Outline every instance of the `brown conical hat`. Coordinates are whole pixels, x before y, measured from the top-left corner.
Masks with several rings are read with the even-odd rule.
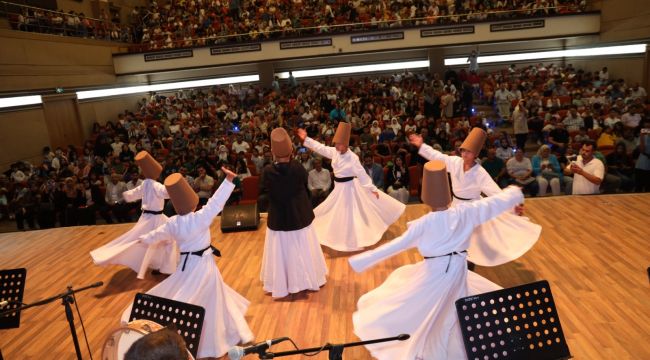
[[[135,156],[135,160],[138,165],[141,169],[145,177],[149,179],[158,179],[163,169],[160,163],[159,163],[146,151],[141,151]]]
[[[293,151],[293,146],[290,138],[287,132],[284,128],[276,128],[272,130],[270,137],[271,143],[271,151],[275,158],[285,158],[291,156]]]
[[[460,149],[463,149],[471,151],[478,156],[478,155],[484,144],[487,138],[487,134],[482,128],[474,127],[471,131],[466,138],[462,144],[461,143]]]
[[[349,145],[350,141],[351,128],[351,124],[343,121],[341,121],[338,125],[336,132],[332,140],[332,143],[339,144]]]
[[[184,215],[193,212],[196,208],[199,201],[199,197],[186,180],[180,173],[173,173],[164,180],[164,184],[177,214]]]
[[[449,181],[445,164],[443,161],[435,160],[427,162],[424,166],[423,173],[421,199],[424,204],[429,205],[432,209],[432,211],[437,211],[448,208],[452,201]]]

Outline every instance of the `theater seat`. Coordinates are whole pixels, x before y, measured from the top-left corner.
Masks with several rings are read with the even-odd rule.
[[[421,174],[421,167],[417,165],[409,166],[409,192],[410,196],[419,197],[420,188]]]
[[[259,176],[250,176],[242,179],[242,197],[238,204],[242,204],[240,205],[247,204],[252,204],[256,203],[258,198],[259,192]]]

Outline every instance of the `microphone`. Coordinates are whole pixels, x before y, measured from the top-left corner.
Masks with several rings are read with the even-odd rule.
[[[228,355],[231,360],[238,360],[242,357],[246,355],[254,353],[257,354],[261,354],[265,353],[268,348],[273,345],[290,339],[287,337],[280,337],[282,338],[277,338],[258,343],[250,346],[244,347],[235,346],[228,351]]]

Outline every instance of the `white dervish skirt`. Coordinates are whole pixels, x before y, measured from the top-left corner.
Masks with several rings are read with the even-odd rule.
[[[496,266],[510,262],[518,258],[531,249],[538,240],[541,232],[541,226],[532,222],[526,217],[517,215],[513,212],[504,212],[499,216],[476,227],[470,238],[470,243],[468,249],[468,260],[480,266]],[[454,198],[454,203],[463,201]]]
[[[196,358],[211,357],[221,357],[235,345],[252,341],[254,337],[245,319],[245,314],[250,302],[225,283],[216,265],[212,252],[209,248],[201,256],[189,255],[184,271],[181,271],[182,263],[172,275],[148,291],[147,294],[201,306],[205,309],[205,314],[199,346]],[[122,323],[128,322],[131,311],[132,303],[124,311],[121,319]]]
[[[455,255],[451,260],[447,257],[425,260],[418,263],[401,267],[394,271],[382,285],[362,296],[357,303],[358,310],[353,314],[354,333],[363,341],[406,334],[411,335],[407,341],[395,341],[369,345],[366,346],[374,358],[381,360],[413,360],[466,359],[462,337],[455,308],[455,301],[462,297],[501,289],[502,288],[477,274],[467,270],[465,257]],[[444,273],[449,263],[449,271]]]
[[[260,278],[263,282],[264,292],[270,292],[274,298],[284,297],[291,293],[297,293],[304,290],[317,290],[326,283],[326,277],[328,272],[323,253],[312,224],[302,229],[293,231],[275,231],[267,228],[266,232],[263,259]]]
[[[142,214],[135,226],[119,237],[105,245],[90,252],[91,257],[96,265],[104,266],[109,264],[127,266],[139,274],[138,278],[142,278],[148,268],[158,269],[161,273],[170,274],[174,272],[178,263],[179,253],[175,242],[160,242],[156,244],[148,245],[138,242],[138,238],[166,223],[168,219],[165,215],[161,214],[157,215],[153,214]]]
[[[319,241],[323,245],[339,251],[356,251],[378,242],[388,227],[398,219],[405,210],[405,205],[379,190],[379,200],[367,189],[362,187],[357,179],[346,182],[337,182],[332,192],[323,203],[314,209],[315,218],[313,224]]]

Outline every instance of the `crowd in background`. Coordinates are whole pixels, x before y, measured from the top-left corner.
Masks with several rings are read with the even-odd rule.
[[[13,28],[19,30],[143,44],[135,50],[150,50],[201,46],[244,41],[256,41],[281,37],[314,35],[341,32],[377,30],[430,25],[445,25],[461,23],[574,13],[586,11],[586,0],[396,0],[384,1],[362,0],[295,0],[287,1],[265,0],[227,0],[223,1],[193,0],[170,0],[166,1],[151,1],[147,7],[136,6],[130,11],[128,19],[120,20],[118,11],[108,15],[102,8],[97,19],[90,18],[82,13],[46,10],[37,8],[23,8],[7,15]]]
[[[103,9],[100,10],[98,19],[87,16],[82,12],[70,11],[66,12],[62,10],[53,11],[34,7],[29,7],[19,8],[17,7],[11,11],[5,9],[11,28],[16,30],[42,33],[65,36],[70,36],[109,41],[117,41],[129,43],[134,42],[135,31],[135,27],[120,21],[119,12],[109,14]]]
[[[566,65],[541,64],[519,68],[514,65],[494,72],[456,71],[451,69],[443,74],[415,73],[407,70],[388,76],[345,78],[280,82],[277,78],[268,89],[257,85],[227,86],[152,95],[139,101],[136,109],[122,111],[114,121],[93,125],[92,136],[80,147],[71,146],[65,149],[44,149],[42,162],[34,164],[19,161],[0,177],[0,216],[16,219],[18,229],[93,224],[101,216],[107,223],[130,221],[138,215],[139,205],[125,203],[121,193],[138,185],[142,178],[133,160],[138,151],[147,150],[164,166],[160,181],[173,172],[183,173],[204,203],[224,178],[220,170],[223,164],[237,172],[236,187],[228,203],[237,203],[245,194],[246,178],[256,179],[264,166],[273,162],[267,136],[274,127],[286,127],[291,135],[297,127],[305,128],[309,136],[329,145],[339,121],[351,122],[353,131],[351,148],[359,157],[376,186],[403,202],[417,199],[421,159],[407,138],[410,133],[420,133],[426,143],[445,153],[457,154],[457,148],[472,127],[484,127],[490,137],[479,155],[483,165],[500,187],[517,182],[531,196],[572,192],[573,180],[565,170],[581,149],[588,149],[608,170],[596,192],[649,191],[650,158],[645,143],[650,126],[646,91],[637,84],[629,84],[610,75],[606,67],[592,74]],[[295,136],[296,158],[308,172],[315,207],[332,189],[330,164],[302,147]],[[263,210],[265,193],[257,197]]]
[[[148,49],[190,47],[242,41],[256,41],[280,37],[313,35],[329,33],[396,28],[425,25],[448,24],[572,13],[585,11],[586,0],[501,0],[497,1],[477,0],[398,0],[382,1],[360,0],[293,0],[289,1],[257,0],[199,1],[182,1],[152,2],[149,7],[134,10],[133,16],[140,18],[142,32],[135,37]]]

